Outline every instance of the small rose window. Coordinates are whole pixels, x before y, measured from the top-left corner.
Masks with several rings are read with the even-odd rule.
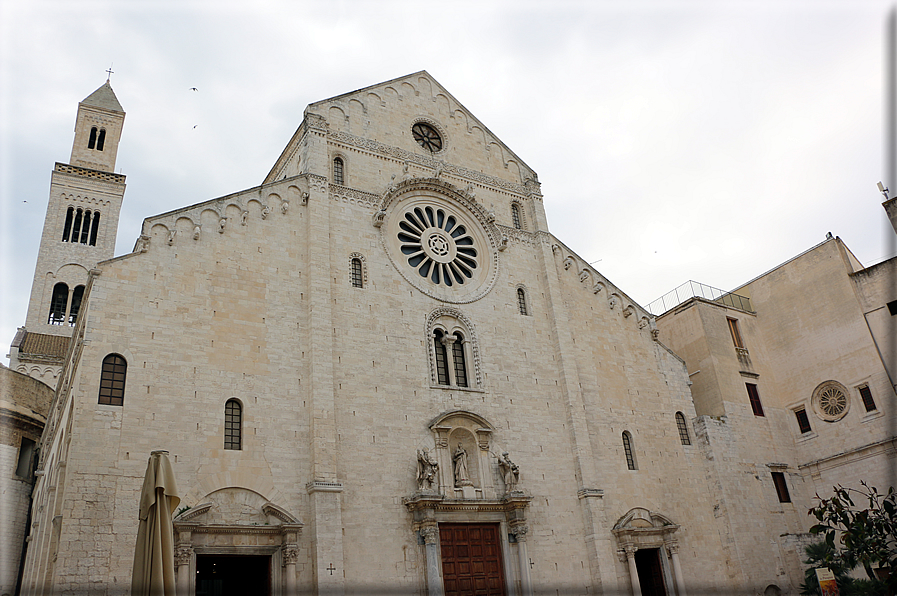
[[[818,386],[814,392],[812,400],[813,406],[815,411],[820,418],[826,421],[833,422],[839,420],[845,416],[849,408],[848,390],[842,385],[835,381],[826,381]]]

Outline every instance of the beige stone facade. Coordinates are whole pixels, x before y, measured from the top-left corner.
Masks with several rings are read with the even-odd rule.
[[[481,581],[495,594],[680,594],[712,590],[755,595],[770,587],[792,593],[802,578],[799,557],[809,523],[805,511],[813,480],[803,468],[786,409],[805,393],[799,383],[762,422],[728,393],[740,373],[720,387],[691,373],[689,341],[675,354],[649,314],[548,231],[537,174],[425,72],[421,72],[313,104],[280,158],[259,186],[146,219],[133,253],[100,262],[91,269],[42,443],[24,582],[25,594],[117,593],[129,587],[142,476],[151,450],[168,449],[185,507],[175,519],[178,583],[184,594],[205,593],[226,565],[264,585],[266,593],[470,593],[464,586]],[[779,504],[771,473],[782,471],[796,499]],[[871,369],[867,376],[839,375],[851,387],[866,381],[879,393],[885,379]],[[760,378],[788,375],[752,351]],[[123,391],[111,391],[114,365],[125,378]],[[856,421],[866,433],[882,435],[878,421]],[[700,344],[700,319],[682,323]],[[467,546],[479,553],[468,572]],[[851,353],[861,363],[868,355],[860,345]],[[746,329],[757,316],[745,312]]]

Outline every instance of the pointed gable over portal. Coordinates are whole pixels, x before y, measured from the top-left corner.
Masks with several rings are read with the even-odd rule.
[[[333,140],[432,167],[433,162],[464,164],[487,175],[518,185],[536,177],[535,173],[509,148],[426,71],[415,73],[310,104],[305,111],[305,119],[264,181],[268,183],[281,178],[296,164],[297,150],[309,129],[319,130]],[[423,146],[416,140],[413,129],[426,131],[439,137],[436,145]],[[299,166],[298,171],[309,171]]]

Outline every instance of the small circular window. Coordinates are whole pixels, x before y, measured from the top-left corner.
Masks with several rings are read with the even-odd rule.
[[[413,125],[412,132],[415,141],[422,147],[433,153],[441,151],[443,147],[443,141],[439,133],[431,126],[422,122],[418,122]]]
[[[400,222],[397,237],[401,244],[401,252],[406,256],[408,264],[416,270],[421,277],[427,278],[434,284],[451,286],[464,283],[473,278],[474,272],[478,266],[478,255],[473,238],[455,216],[443,209],[430,206],[418,206],[405,212],[404,220]]]
[[[848,390],[842,385],[835,381],[826,381],[818,386],[814,392],[812,400],[813,406],[816,413],[821,419],[832,422],[839,420],[845,416],[849,408]]]

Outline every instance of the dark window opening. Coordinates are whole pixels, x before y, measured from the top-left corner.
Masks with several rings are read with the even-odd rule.
[[[49,313],[48,324],[53,325],[63,325],[65,322],[66,309],[68,305],[69,291],[67,284],[60,282],[54,285]]]
[[[447,348],[443,342],[444,334],[442,330],[436,329],[434,333],[434,343],[436,360],[437,378],[437,383],[441,385],[449,385],[449,381],[447,361]]]
[[[522,229],[520,213],[519,207],[516,203],[511,205],[511,210],[513,226],[517,229]]]
[[[526,301],[525,293],[523,289],[519,288],[517,290],[517,297],[519,313],[524,316],[528,315],[528,311]]]
[[[897,315],[897,300],[887,303],[887,305],[888,309],[891,316]]]
[[[71,242],[79,243],[80,235],[80,230],[82,225],[83,213],[81,208],[76,210],[74,222],[72,231]]]
[[[33,464],[33,456],[35,448],[35,441],[22,437],[18,457],[17,465],[15,473],[17,477],[30,480],[32,476]]]
[[[81,307],[85,287],[83,284],[75,287],[72,296],[71,305],[69,311],[69,325],[74,326]]]
[[[754,415],[757,416],[764,416],[763,410],[756,384],[746,383],[746,386],[749,397],[751,407]]]
[[[353,258],[351,261],[351,283],[353,287],[362,288],[363,286],[363,272],[361,260],[358,258]]]
[[[859,390],[866,412],[871,412],[877,410],[877,407],[875,403],[870,389],[867,384],[863,386],[859,387]]]
[[[689,434],[685,418],[681,412],[677,412],[675,415],[676,421],[681,443],[684,445],[690,445],[691,443]]]
[[[87,244],[89,237],[91,219],[92,211],[85,211],[82,222],[79,242],[82,244]]]
[[[70,239],[74,209],[73,207],[69,207],[67,210],[62,239],[63,242],[68,242]]]
[[[343,160],[339,157],[333,159],[333,180],[335,184],[344,185],[344,165]]]
[[[628,470],[637,470],[635,459],[633,452],[631,434],[627,431],[623,431],[622,438]]]
[[[122,406],[125,387],[127,368],[127,363],[124,358],[116,354],[110,354],[103,360],[98,403],[107,405]]]
[[[241,444],[242,408],[240,403],[235,399],[229,399],[225,405],[225,420],[224,443],[224,448],[228,450],[241,450],[242,446]]]
[[[95,149],[97,137],[97,133],[98,131],[97,127],[92,127],[90,132],[88,144],[88,149]]]
[[[454,342],[452,345],[455,379],[455,384],[459,387],[468,387],[464,349],[464,341],[463,337],[460,333],[456,333]]]
[[[808,416],[804,407],[794,411],[801,433],[803,434],[811,432],[812,429],[809,420]]]
[[[104,147],[104,144],[106,133],[105,129],[101,129],[98,136],[96,149],[99,151],[103,151]]]
[[[784,473],[780,472],[771,472],[779,502],[784,503],[790,503],[791,501],[785,478]]]
[[[99,225],[100,219],[100,212],[94,212],[89,241],[89,245],[96,246]]]

